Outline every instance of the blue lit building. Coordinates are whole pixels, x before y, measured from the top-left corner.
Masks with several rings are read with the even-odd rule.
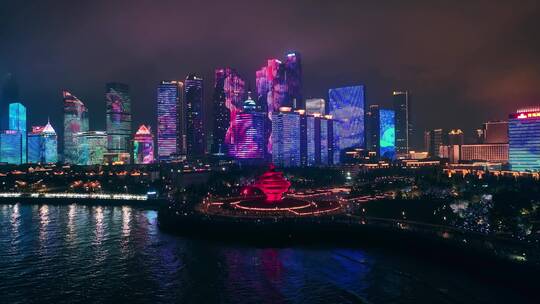
[[[157,153],[159,161],[169,161],[179,157],[182,153],[185,155],[186,139],[186,120],[185,105],[183,101],[183,83],[179,81],[162,81],[159,85],[157,89]]]
[[[306,123],[306,166],[315,166],[319,164],[321,155],[320,142],[321,138],[320,127],[320,117],[316,117],[312,115],[305,115]]]
[[[380,126],[379,139],[379,154],[381,158],[387,159],[394,160],[396,155],[395,134],[395,111],[391,110],[381,109],[379,111]]]
[[[281,107],[279,112],[272,112],[272,133],[271,137],[272,147],[272,161],[276,166],[283,167],[297,167],[301,166],[301,150],[300,146],[301,130],[301,118],[299,113],[295,112],[294,113],[290,107]]]
[[[517,113],[509,115],[508,129],[509,143],[509,160],[512,171],[540,171],[540,107],[531,108],[518,110]]]
[[[20,132],[22,137],[21,142],[21,146],[20,155],[21,163],[26,163],[27,161],[26,134],[27,130],[26,123],[26,107],[20,103],[10,103],[9,106],[9,130],[12,130]]]
[[[364,116],[365,112],[365,94],[363,85],[338,88],[329,90],[329,114],[332,115],[334,122],[334,138],[337,149],[337,156],[341,155],[347,150],[361,148],[365,148],[365,132],[364,134],[365,122]],[[335,157],[336,162],[339,157]]]
[[[0,162],[5,163],[18,165],[23,163],[22,159],[23,137],[22,132],[15,130],[5,130],[0,132]]]
[[[31,132],[28,135],[28,163],[56,163],[58,160],[58,149],[57,134],[52,126],[49,121],[46,126],[33,127]]]

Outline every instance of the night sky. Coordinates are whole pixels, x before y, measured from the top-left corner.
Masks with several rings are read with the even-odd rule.
[[[423,130],[427,128],[462,128],[467,132],[487,120],[504,119],[519,106],[540,104],[540,5],[532,1],[313,1],[135,1],[46,1],[0,0],[0,76],[13,72],[19,82],[21,99],[28,108],[30,124],[45,124],[48,115],[57,131],[61,130],[62,114],[61,89],[67,89],[84,101],[90,109],[91,129],[105,129],[104,85],[109,81],[127,82],[132,88],[134,128],[141,123],[155,124],[155,98],[156,84],[163,79],[184,79],[188,73],[196,72],[205,78],[205,100],[211,102],[214,69],[223,66],[234,67],[255,88],[255,70],[265,64],[268,58],[282,58],[287,50],[297,50],[302,54],[304,74],[304,97],[326,97],[328,88],[357,84],[367,85],[367,104],[377,103],[389,106],[392,89],[408,89],[411,93],[415,130],[414,146],[421,146]]]

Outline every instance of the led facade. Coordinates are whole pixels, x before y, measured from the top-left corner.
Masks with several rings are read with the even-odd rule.
[[[121,83],[108,83],[106,86],[105,101],[106,99],[106,129],[108,137],[108,153],[125,153],[129,152],[129,144],[131,139],[132,129],[132,122],[131,101],[129,93],[129,86]]]
[[[212,137],[212,153],[216,155],[227,155],[229,146],[236,142],[234,128],[235,130],[236,117],[242,110],[243,104],[243,100],[245,93],[245,83],[236,72],[234,69],[226,68],[215,70],[214,103],[213,102],[214,112],[214,127]]]
[[[9,114],[9,130],[14,130],[20,132],[22,137],[21,142],[20,160],[22,164],[27,162],[27,138],[26,133],[27,135],[26,119],[27,121],[26,114],[26,107],[20,103],[10,103],[8,107]]]
[[[326,113],[326,103],[325,99],[319,98],[314,98],[310,99],[307,99],[305,103],[306,103],[306,114],[311,115],[316,114],[325,115]]]
[[[518,111],[518,113],[510,115],[508,124],[509,146],[509,160],[512,171],[540,171],[540,111],[536,111],[532,112]]]
[[[380,127],[380,131],[379,135],[380,139],[380,152],[379,154],[381,158],[394,159],[396,155],[395,136],[395,112],[392,110],[379,109]]]
[[[256,102],[249,97],[248,97],[242,108],[242,112],[239,112],[234,115],[234,120],[231,124],[230,129],[231,134],[228,138],[228,154],[229,156],[238,160],[247,160],[260,161],[264,160],[266,155],[265,126],[267,118],[265,113],[257,110]]]
[[[335,143],[338,149],[337,154],[340,155],[347,149],[356,148],[363,148],[365,139],[364,128],[364,108],[365,104],[364,87],[363,85],[354,86],[331,89],[329,91],[329,112],[332,116],[334,120],[334,137]]]
[[[0,132],[0,162],[5,163],[18,165],[23,163],[22,160],[23,134],[21,131],[13,130],[6,130]]]
[[[77,147],[77,151],[79,158],[76,164],[83,165],[98,165],[104,163],[104,156],[108,150],[108,137],[106,132],[100,131],[90,131],[86,132],[80,132],[75,134],[75,139]]]
[[[183,101],[183,83],[179,81],[162,81],[157,88],[157,139],[158,157],[159,161],[169,161],[178,156],[185,153],[186,141],[186,126],[185,105]]]
[[[78,150],[75,138],[75,134],[81,132],[86,132],[89,130],[88,115],[88,111],[83,102],[69,92],[64,90],[63,95],[64,121],[64,162],[66,163],[77,164],[79,160]]]
[[[138,130],[135,134],[134,138],[133,149],[134,160],[136,164],[149,164],[154,162],[154,138],[151,132],[150,126],[141,125]]]
[[[58,146],[57,135],[52,125],[48,121],[47,125],[43,126],[33,127],[31,132],[28,135],[28,163],[56,163],[58,160]]]
[[[302,92],[302,70],[301,57],[300,53],[292,51],[286,54],[285,63],[285,74],[287,90],[287,95],[286,106],[290,106],[296,109],[305,109],[305,107]]]

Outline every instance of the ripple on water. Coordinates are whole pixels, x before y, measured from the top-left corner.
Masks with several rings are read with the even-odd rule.
[[[200,240],[191,240],[163,233],[158,229],[156,212],[124,206],[119,207],[70,205],[64,206],[14,204],[0,206],[0,303],[12,303],[45,302],[49,303],[96,302],[152,302],[161,303],[180,302],[203,303],[279,303],[283,302],[300,303],[310,302],[329,303],[472,303],[519,302],[522,298],[508,290],[501,289],[493,290],[489,285],[476,281],[457,271],[441,268],[423,261],[373,249],[313,248],[252,248],[244,246],[226,245]]]

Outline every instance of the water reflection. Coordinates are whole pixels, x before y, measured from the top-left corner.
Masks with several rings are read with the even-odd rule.
[[[39,238],[41,246],[41,247],[45,247],[45,241],[46,243],[48,237],[47,232],[47,228],[49,224],[50,221],[49,216],[49,209],[48,205],[42,205],[39,209],[39,218],[40,222],[39,229]]]
[[[245,245],[183,238],[164,233],[157,226],[156,212],[127,207],[88,207],[79,205],[57,206],[16,204],[0,208],[0,303],[20,303],[36,301],[47,303],[69,303],[75,297],[81,302],[110,303],[156,302],[221,303],[324,303],[363,302],[386,303],[390,302],[431,303],[519,302],[521,296],[506,289],[493,290],[489,284],[477,281],[462,273],[423,261],[400,257],[371,249],[305,248],[256,248]],[[20,240],[16,247],[11,243],[14,238]],[[462,295],[477,295],[467,299]],[[47,250],[40,249],[45,243]]]
[[[131,214],[131,207],[127,206],[122,206],[122,235],[123,237],[127,237],[130,235],[131,231],[130,224],[132,215]]]
[[[19,230],[21,222],[21,217],[19,209],[19,205],[18,203],[14,205],[13,204],[10,217],[11,227],[11,234],[12,232],[11,241],[11,254],[15,254],[19,252],[19,248],[20,238]]]
[[[103,240],[104,231],[104,227],[103,220],[104,220],[103,207],[99,206],[93,209],[93,213],[95,222],[95,238],[93,244],[96,245],[101,245],[101,244]]]
[[[71,204],[68,208],[68,215],[67,228],[66,239],[68,243],[68,244],[73,245],[75,240],[76,240],[75,219],[77,208],[76,210],[77,206],[75,204]]]

